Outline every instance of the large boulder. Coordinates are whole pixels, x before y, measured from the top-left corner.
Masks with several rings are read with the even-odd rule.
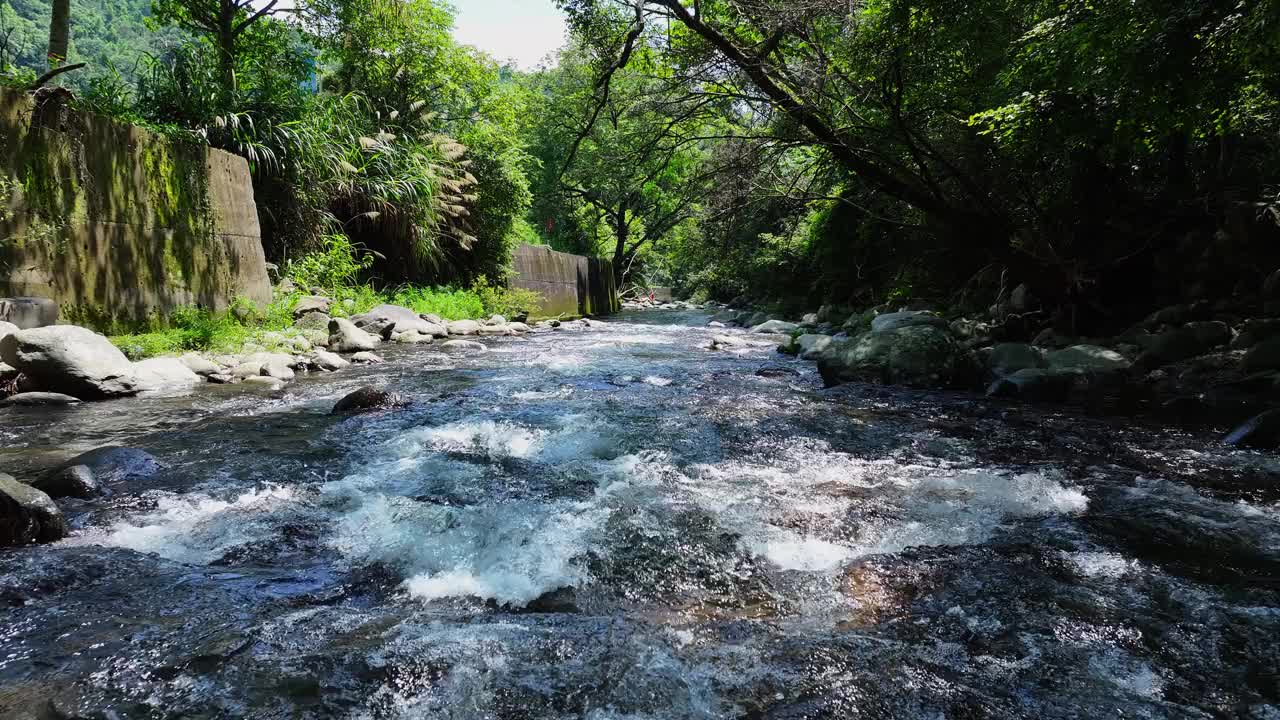
[[[140,449],[118,446],[105,446],[81,454],[51,468],[43,474],[37,483],[43,483],[71,468],[83,466],[89,469],[98,486],[117,484],[133,480],[149,478],[161,470],[161,466],[154,456]]]
[[[178,358],[185,366],[197,375],[204,377],[220,373],[222,369],[219,365],[197,354],[191,353]]]
[[[304,296],[298,300],[293,309],[293,317],[297,320],[313,313],[328,314],[332,306],[332,299],[320,296]]]
[[[1057,371],[1064,371],[1088,374],[1106,374],[1127,370],[1131,364],[1124,356],[1110,349],[1092,345],[1076,345],[1064,349],[1049,353],[1047,357],[1048,368]]]
[[[766,321],[751,328],[751,333],[770,334],[789,334],[800,330],[800,326],[797,324],[775,319]]]
[[[0,359],[21,371],[42,390],[63,393],[84,399],[110,398],[136,394],[142,386],[129,359],[103,336],[78,326],[50,326],[19,331],[0,339]]]
[[[342,353],[350,353],[366,351],[371,351],[376,348],[379,343],[379,339],[354,325],[351,321],[341,318],[332,318],[329,327],[330,336],[328,346],[331,351]]]
[[[853,381],[867,381],[930,388],[969,386],[974,380],[976,363],[971,353],[960,345],[946,330],[929,324],[922,324],[869,333],[845,342],[833,344],[819,359],[818,366],[825,383],[830,386]]]
[[[5,321],[0,321],[0,340],[7,336],[15,333],[21,330],[15,324]]]
[[[420,334],[442,338],[448,336],[448,331],[446,327],[423,317],[409,308],[387,304],[376,306],[368,312],[351,318],[359,328],[368,325],[376,327],[388,321],[394,323],[394,331],[400,333],[416,331]]]
[[[320,312],[310,312],[295,320],[294,327],[299,330],[306,331],[316,331],[327,332],[331,318],[328,314]]]
[[[1043,351],[1030,345],[1022,343],[1002,343],[993,347],[986,359],[987,365],[991,372],[998,377],[1009,375],[1025,369],[1045,368],[1046,362]]]
[[[311,361],[314,366],[322,371],[333,372],[340,370],[349,366],[350,362],[333,353],[327,351],[319,350],[314,353]]]
[[[204,379],[178,358],[153,358],[134,363],[134,371],[143,390],[152,391],[178,390],[191,388],[203,383]]]
[[[99,491],[98,481],[91,468],[86,465],[75,465],[53,472],[49,472],[30,484],[34,487],[55,499],[69,497],[83,499],[89,499],[95,497]]]
[[[460,320],[450,322],[447,327],[449,335],[456,336],[467,336],[478,335],[481,327],[479,323],[472,320]]]
[[[50,497],[36,488],[18,482],[11,476],[0,473],[0,548],[56,541],[65,537],[68,529],[63,515]]]
[[[941,328],[945,328],[949,325],[945,320],[928,311],[904,311],[877,315],[871,322],[871,331],[875,333],[888,332],[908,327],[921,326],[927,326]]]
[[[763,312],[753,312],[744,317],[740,314],[738,322],[745,327],[754,327],[769,321],[769,316]]]
[[[797,348],[799,358],[805,360],[815,360],[832,345],[834,341],[831,336],[818,334],[805,334],[796,339],[795,344]]]

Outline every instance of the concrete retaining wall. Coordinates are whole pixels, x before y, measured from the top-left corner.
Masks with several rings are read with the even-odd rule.
[[[240,296],[263,304],[270,302],[270,289],[248,165],[243,158],[202,146],[176,144],[142,129],[93,115],[68,111],[58,99],[39,107],[24,93],[0,89],[0,295],[47,297],[59,302],[61,321],[89,324],[104,330],[160,321],[177,307],[197,305],[220,311]]]
[[[538,317],[578,316],[608,315],[620,309],[611,263],[607,260],[558,252],[544,246],[523,245],[517,248],[513,256],[514,275],[512,281],[513,286],[539,292],[544,298]]]

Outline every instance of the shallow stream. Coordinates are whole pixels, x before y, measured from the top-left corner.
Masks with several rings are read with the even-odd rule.
[[[0,470],[19,476],[102,444],[144,448],[166,469],[91,502],[63,501],[75,534],[60,544],[0,552],[0,718],[689,718],[1280,718],[1280,458],[1221,447],[1214,436],[952,394],[858,385],[824,391],[812,365],[782,357],[764,340],[728,353],[703,350],[711,335],[700,312],[646,312],[588,329],[489,341],[491,353],[463,358],[428,347],[392,349],[386,364],[301,379],[276,396],[211,385],[185,397],[144,397],[65,409],[0,409]],[[384,385],[416,401],[408,410],[349,417],[328,414],[336,399],[365,384]]]

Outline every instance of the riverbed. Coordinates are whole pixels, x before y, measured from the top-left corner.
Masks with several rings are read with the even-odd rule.
[[[768,340],[712,352],[706,314],[685,311],[631,313],[591,328],[487,340],[489,353],[459,358],[428,346],[389,349],[385,364],[302,378],[277,394],[209,384],[188,395],[145,397],[68,407],[0,410],[0,469],[20,477],[103,444],[144,448],[165,470],[92,501],[60,501],[75,529],[65,542],[0,553],[0,717],[169,718],[786,718],[1280,718],[1280,462],[1275,455],[1225,448],[1213,434],[954,394],[852,384],[824,391],[813,365],[777,354]],[[335,400],[363,385],[383,386],[414,400],[408,409],[353,416],[330,415]]]

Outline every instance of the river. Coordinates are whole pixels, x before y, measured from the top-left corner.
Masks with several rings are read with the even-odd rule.
[[[769,342],[711,353],[705,314],[673,311],[625,315],[595,328],[489,341],[491,353],[463,358],[427,347],[391,348],[385,364],[302,378],[274,397],[212,384],[184,397],[146,397],[67,408],[0,410],[0,469],[21,476],[76,452],[110,444],[145,448],[165,470],[92,501],[61,501],[76,530],[60,544],[0,552],[0,716],[18,718],[673,718],[1280,718],[1280,459],[1222,447],[1211,434],[952,394],[859,385],[823,390],[813,365],[778,355]],[[415,400],[407,410],[344,417],[328,414],[337,398],[365,384],[383,385]]]

